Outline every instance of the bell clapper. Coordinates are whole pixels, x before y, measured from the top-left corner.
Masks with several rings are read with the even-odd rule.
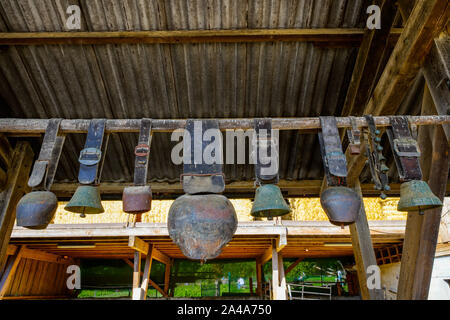
[[[81,218],[85,218],[86,217],[85,212],[85,208],[83,208],[83,211],[80,215]]]

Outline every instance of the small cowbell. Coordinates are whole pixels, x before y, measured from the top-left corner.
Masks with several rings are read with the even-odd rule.
[[[251,211],[251,215],[255,217],[275,217],[284,215],[289,213],[291,210],[289,206],[286,202],[283,197],[280,189],[278,186],[270,184],[259,186],[256,191],[255,198]]]
[[[414,180],[403,183],[400,188],[400,199],[397,210],[400,211],[417,211],[422,212],[422,211],[439,207],[443,205],[440,199],[434,195],[427,183],[425,181],[417,180]]]
[[[122,198],[123,204],[123,211],[127,213],[136,214],[143,213],[147,212],[151,210],[152,192],[150,186],[133,186],[129,187],[125,187]]]
[[[354,190],[346,187],[338,186],[340,187],[331,187],[322,192],[320,199],[321,204],[331,223],[342,227],[355,222],[358,216],[362,202],[362,200]]]
[[[21,198],[17,206],[16,213],[17,225],[20,226],[32,229],[45,229],[54,217],[57,207],[57,197],[52,192],[46,191],[34,191],[27,194]]]
[[[101,199],[98,187],[86,185],[82,185],[77,188],[75,193],[68,204],[65,206],[65,210],[76,213],[80,213],[81,217],[85,217],[85,214],[96,214],[103,213],[104,209],[101,202]]]

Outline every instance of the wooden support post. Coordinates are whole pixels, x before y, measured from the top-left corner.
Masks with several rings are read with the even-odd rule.
[[[149,283],[152,263],[152,256],[153,246],[151,243],[149,246],[149,250],[148,250],[145,262],[143,278],[142,279],[141,288],[140,286],[141,291],[140,300],[146,300],[148,287]]]
[[[12,256],[1,277],[0,282],[0,299],[2,299],[6,293],[9,286],[16,270],[22,257],[23,251],[25,247],[21,245],[17,250],[16,254]]]
[[[412,299],[423,300],[428,299],[428,295],[436,248],[442,211],[442,207],[437,209],[429,210],[424,214],[417,257],[417,262],[414,278],[414,286]],[[449,145],[444,131],[442,127],[436,127],[433,144],[432,163],[428,183],[433,193],[443,201],[445,194],[445,190],[449,169]]]
[[[171,267],[173,262],[171,258],[171,260],[170,263],[166,264],[165,267],[165,274],[164,287],[164,291],[167,295],[168,293],[170,281],[170,279]]]
[[[7,173],[8,176],[6,188],[0,196],[3,198],[3,204],[0,208],[0,270],[2,270],[6,262],[8,245],[16,216],[16,206],[20,199],[24,194],[25,190],[28,190],[27,182],[31,167],[34,154],[28,142],[18,142],[13,152],[11,160],[11,165]]]
[[[383,299],[382,290],[380,289],[369,289],[367,285],[367,280],[368,276],[367,272],[367,268],[372,265],[377,266],[375,254],[373,247],[368,223],[364,206],[364,204],[362,204],[358,217],[355,223],[354,223],[349,226],[351,235],[353,248],[359,281],[362,299],[367,300],[379,300]],[[362,196],[359,179],[355,181],[354,189],[362,199]]]
[[[262,266],[261,261],[258,257],[256,260],[256,269],[257,285],[256,292],[259,297],[261,297],[263,293],[262,286]]]
[[[251,276],[249,279],[249,285],[250,293],[252,296],[254,292],[253,287],[253,279]]]
[[[140,300],[141,296],[141,291],[140,287],[141,281],[140,283],[141,267],[141,252],[140,252],[136,250],[134,254],[133,276],[132,300]]]
[[[272,297],[273,301],[278,299],[279,281],[279,265],[278,253],[276,249],[276,240],[272,240]]]
[[[278,258],[279,278],[279,287],[277,291],[278,295],[278,300],[287,300],[287,287],[284,268],[283,262],[283,258],[281,253],[278,253]]]
[[[442,208],[426,211],[423,216],[415,212],[408,213],[401,263],[397,295],[397,300],[427,299],[438,235]],[[419,133],[420,148],[425,149],[430,145],[433,147],[427,153],[423,152],[422,154],[431,154],[431,159],[421,159],[421,163],[424,179],[428,178],[428,183],[433,193],[443,200],[445,193],[445,187],[442,185],[447,183],[447,178],[449,167],[449,148],[444,129],[439,126],[434,128],[432,136],[424,137],[431,133],[423,131]],[[422,110],[428,112],[435,109],[430,91],[426,89],[424,94]]]

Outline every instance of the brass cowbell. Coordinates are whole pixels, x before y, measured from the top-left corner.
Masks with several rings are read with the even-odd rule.
[[[400,190],[400,200],[398,203],[397,211],[418,211],[422,214],[424,210],[440,207],[443,205],[440,199],[434,195],[427,183],[425,181],[417,180],[412,180],[401,184]]]
[[[77,188],[75,193],[68,204],[65,206],[65,210],[76,213],[80,213],[80,217],[85,217],[85,214],[99,214],[104,212],[98,187],[87,185],[82,185]]]
[[[280,189],[278,186],[270,184],[259,186],[256,191],[255,198],[251,211],[251,215],[255,217],[275,217],[284,215],[289,213],[291,210],[289,206],[284,199]]]

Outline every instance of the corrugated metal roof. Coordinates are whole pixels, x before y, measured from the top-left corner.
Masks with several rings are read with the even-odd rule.
[[[5,101],[7,117],[48,118],[54,117],[73,118],[185,118],[296,117],[326,115],[340,115],[357,53],[357,48],[334,48],[316,47],[309,43],[282,42],[268,43],[236,43],[101,45],[76,46],[72,45],[13,46],[0,48],[0,98]],[[0,1],[0,32],[65,31],[66,8],[70,4],[80,4],[83,13],[82,31],[169,30],[268,28],[344,28],[363,27],[367,1],[358,0],[284,1],[189,1],[99,0],[94,1],[40,0]],[[316,135],[307,135],[292,131],[280,133],[280,179],[321,179],[323,172]],[[116,134],[111,137],[102,181],[132,181],[134,159],[132,154],[137,140],[136,134]],[[170,134],[154,134],[150,165],[151,181],[178,181],[182,166],[174,166],[170,160]],[[69,135],[56,177],[60,181],[75,181],[78,169],[77,156],[84,143],[84,135]],[[225,173],[229,181],[253,179],[253,166],[225,165]],[[418,107],[403,111],[416,115]]]

